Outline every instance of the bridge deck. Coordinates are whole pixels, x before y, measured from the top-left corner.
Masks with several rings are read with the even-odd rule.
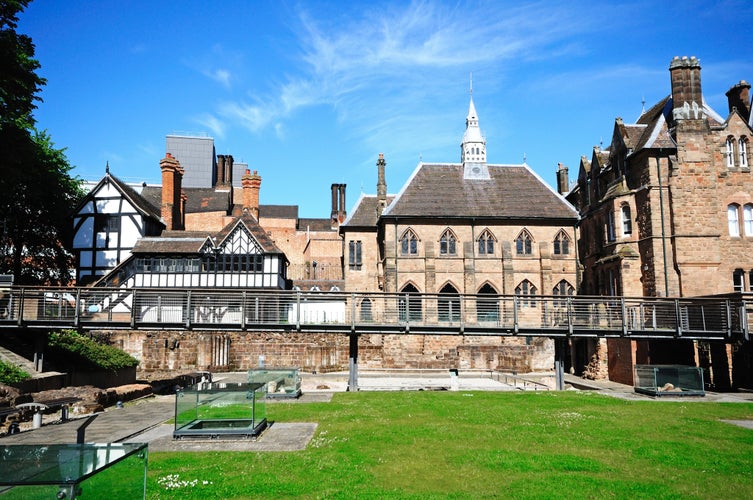
[[[729,341],[748,337],[747,313],[745,300],[726,298],[639,298],[617,297],[469,295],[270,291],[254,289],[209,289],[35,288],[15,287],[3,291],[0,300],[0,328],[155,329],[207,330],[251,330],[345,334],[359,333],[572,337],[676,338]]]

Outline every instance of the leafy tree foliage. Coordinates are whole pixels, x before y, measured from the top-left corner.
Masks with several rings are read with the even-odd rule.
[[[28,4],[30,0],[0,0],[0,109],[0,273],[14,274],[16,284],[66,284],[70,282],[73,259],[66,246],[70,239],[70,213],[82,195],[79,180],[71,176],[71,167],[62,149],[56,149],[47,133],[36,130],[33,112],[40,98],[38,94],[46,81],[37,74],[40,64],[34,57],[34,46],[30,37],[16,32],[19,14]]]

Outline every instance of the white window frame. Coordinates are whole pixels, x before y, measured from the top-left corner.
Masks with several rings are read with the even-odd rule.
[[[740,237],[739,210],[738,205],[730,204],[727,208],[727,214],[729,235],[732,237]]]

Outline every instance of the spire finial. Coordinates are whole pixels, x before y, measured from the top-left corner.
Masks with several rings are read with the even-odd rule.
[[[109,159],[106,163],[106,174],[109,174]]]
[[[470,92],[471,98],[473,93],[472,78],[472,72],[469,73],[470,87]]]

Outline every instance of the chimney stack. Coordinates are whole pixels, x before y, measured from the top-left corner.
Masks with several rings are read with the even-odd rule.
[[[184,171],[181,167],[179,162],[168,152],[165,157],[160,161],[160,166],[162,173],[162,193],[161,216],[166,226],[166,230],[174,230],[183,229],[182,218],[182,178]]]
[[[691,120],[704,119],[702,94],[700,70],[701,70],[700,62],[697,58],[693,56],[689,58],[685,56],[681,58],[677,56],[672,61],[670,65],[671,85],[673,105],[673,116],[675,120]]]
[[[232,155],[225,155],[225,170],[223,178],[224,184],[225,186],[230,187],[232,186],[232,174],[234,159]]]
[[[340,197],[339,204],[338,217],[338,221],[340,224],[343,223],[346,217],[346,207],[345,209],[346,200],[345,196],[346,192],[346,184],[340,184],[338,188]]]
[[[337,221],[338,215],[338,206],[337,208],[338,200],[338,184],[331,184],[331,220],[333,224]]]
[[[261,178],[255,170],[252,175],[249,169],[246,169],[241,181],[243,192],[243,209],[259,221],[259,198]]]
[[[216,178],[215,187],[221,186],[224,182],[225,162],[225,155],[217,155]]]
[[[751,108],[750,92],[751,85],[744,80],[742,80],[732,87],[726,94],[728,101],[729,112],[731,113],[734,107],[742,117],[747,122],[749,121]]]
[[[381,216],[386,207],[386,188],[385,171],[386,163],[383,153],[379,153],[379,157],[376,164],[378,168],[377,197],[377,217]]]
[[[558,163],[557,178],[557,186],[559,195],[564,195],[569,192],[569,188],[568,167],[567,167],[561,163]]]

